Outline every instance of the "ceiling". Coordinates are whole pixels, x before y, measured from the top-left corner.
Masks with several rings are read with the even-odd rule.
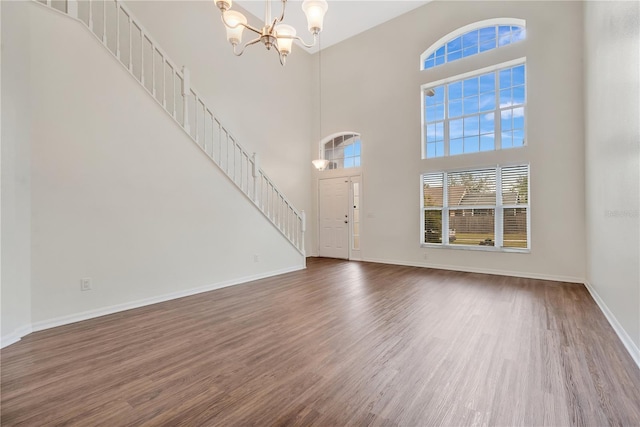
[[[321,34],[321,45],[322,49],[338,43],[423,5],[429,2],[429,0],[344,0],[328,0],[329,7],[324,22],[324,28]],[[306,19],[301,9],[302,0],[288,0],[284,23],[292,25],[297,29],[298,35],[308,43],[312,40],[312,36],[307,30]],[[249,24],[260,28],[264,19],[265,0],[236,0],[237,4],[255,16],[248,16]],[[275,17],[281,13],[281,1],[272,1],[272,16]],[[246,42],[252,36],[245,33],[244,38]],[[310,52],[317,52],[319,46],[315,46]]]

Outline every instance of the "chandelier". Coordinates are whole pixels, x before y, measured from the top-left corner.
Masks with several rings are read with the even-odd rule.
[[[246,47],[262,42],[269,51],[273,46],[278,53],[281,64],[285,65],[287,56],[291,53],[293,41],[298,40],[307,48],[311,48],[316,44],[319,32],[322,31],[324,16],[328,8],[326,0],[305,0],[302,4],[302,9],[306,15],[309,31],[313,36],[313,41],[309,45],[296,35],[296,29],[289,25],[281,23],[284,19],[287,0],[281,0],[282,6],[282,11],[279,17],[271,18],[271,0],[265,0],[265,18],[263,28],[257,28],[248,24],[247,19],[242,13],[230,9],[234,0],[216,0],[216,6],[220,9],[223,22],[226,28],[227,40],[233,45],[233,53],[237,56],[242,55]],[[245,44],[238,51],[237,47],[242,43],[242,34],[245,28],[259,35]]]

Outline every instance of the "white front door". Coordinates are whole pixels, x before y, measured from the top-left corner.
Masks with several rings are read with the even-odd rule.
[[[349,259],[349,205],[349,178],[339,178],[323,179],[319,181],[319,207],[320,229],[319,237],[320,249],[320,256],[324,257]]]

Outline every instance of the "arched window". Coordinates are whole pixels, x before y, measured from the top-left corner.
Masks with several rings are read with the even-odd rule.
[[[421,56],[421,70],[426,70],[450,62],[520,41],[526,38],[525,20],[501,18],[477,22],[461,28],[443,37],[426,50]]]
[[[514,149],[527,145],[527,45],[522,43],[493,55],[477,56],[469,60],[464,60],[452,67],[443,67],[436,72],[422,73],[425,83],[421,85],[422,133],[422,159],[428,159],[422,179],[421,208],[421,240],[424,247],[462,247],[494,251],[528,252],[530,247],[529,186],[529,168],[527,150],[519,153],[520,163],[500,165],[501,156],[487,156],[491,151]],[[501,18],[474,23],[458,29],[443,37],[423,53],[420,59],[423,70],[520,41],[525,38],[525,22],[517,19]],[[439,158],[458,155],[468,157],[459,163],[463,168],[445,169],[450,162],[440,162]],[[487,167],[487,163],[495,161],[499,166]],[[477,158],[474,153],[487,153]]]
[[[489,63],[485,60],[468,61],[450,70],[463,74],[449,75],[444,74],[441,80],[428,82],[422,85],[422,158],[433,158],[526,146],[526,45],[522,44],[501,55],[501,60],[514,58],[500,63]],[[447,34],[425,51],[421,57],[423,69],[432,67],[522,40],[525,36],[525,21],[513,18],[497,18],[470,24]]]
[[[324,139],[321,143],[321,147],[322,157],[330,162],[325,169],[337,169],[361,167],[361,142],[359,134],[352,132],[342,132],[330,136]]]

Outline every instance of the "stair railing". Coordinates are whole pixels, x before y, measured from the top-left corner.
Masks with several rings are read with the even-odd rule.
[[[33,0],[38,3],[63,13],[83,24],[128,72],[241,191],[270,221],[291,244],[304,256],[304,247],[306,220],[304,211],[298,211],[259,166],[259,158],[255,153],[249,154],[220,122],[195,89],[191,86],[189,70],[185,67],[179,68],[169,57],[124,4],[117,0],[105,0],[98,3],[91,0]]]

